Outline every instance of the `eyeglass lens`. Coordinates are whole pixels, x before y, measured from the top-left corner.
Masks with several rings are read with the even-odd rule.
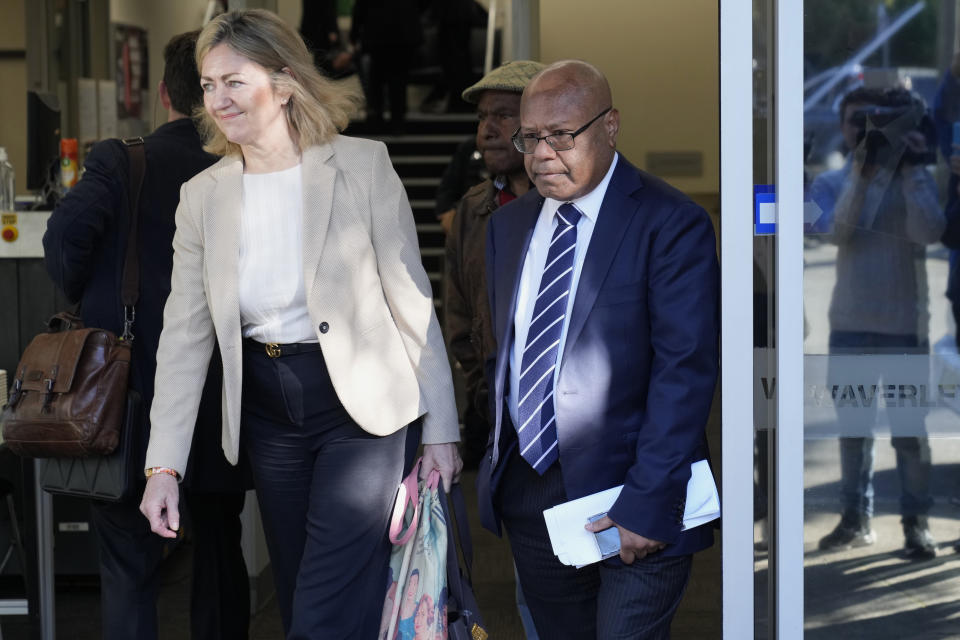
[[[517,130],[511,138],[517,150],[526,154],[532,154],[541,140],[545,142],[555,151],[564,151],[574,148],[574,140],[576,136],[582,133],[601,117],[611,110],[612,107],[608,107],[598,114],[575,132],[565,132],[543,136],[527,135],[522,135],[519,128]]]

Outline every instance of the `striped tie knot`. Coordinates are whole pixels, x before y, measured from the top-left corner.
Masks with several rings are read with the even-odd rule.
[[[570,226],[576,226],[582,214],[572,203],[567,202],[560,206],[555,214],[559,224]]]

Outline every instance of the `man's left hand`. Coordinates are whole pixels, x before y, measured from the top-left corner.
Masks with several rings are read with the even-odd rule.
[[[614,526],[618,529],[620,538],[620,558],[625,564],[630,565],[635,561],[644,558],[650,554],[660,552],[666,547],[666,543],[649,539],[633,532],[615,523],[608,516],[604,517],[594,522],[585,525],[586,530],[596,533]]]

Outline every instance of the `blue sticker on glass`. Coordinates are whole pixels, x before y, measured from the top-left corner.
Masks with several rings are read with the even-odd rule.
[[[754,185],[754,231],[755,235],[771,235],[776,233],[776,202],[775,185]]]

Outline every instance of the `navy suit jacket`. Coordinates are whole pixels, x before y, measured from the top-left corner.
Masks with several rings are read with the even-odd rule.
[[[625,488],[608,515],[617,523],[638,534],[669,544],[664,554],[687,554],[712,545],[712,525],[680,532],[691,462],[709,457],[704,432],[718,373],[718,304],[719,274],[712,222],[704,210],[665,182],[635,168],[621,156],[607,189],[587,252],[571,313],[555,394],[560,465],[567,498],[573,499],[622,484]],[[503,400],[509,386],[508,367],[517,295],[523,262],[544,199],[534,190],[494,212],[488,227],[486,254],[488,292],[498,347],[496,357],[487,364],[494,430],[478,478],[481,518],[485,526],[499,534],[499,520],[494,499],[507,450],[517,441]]]

